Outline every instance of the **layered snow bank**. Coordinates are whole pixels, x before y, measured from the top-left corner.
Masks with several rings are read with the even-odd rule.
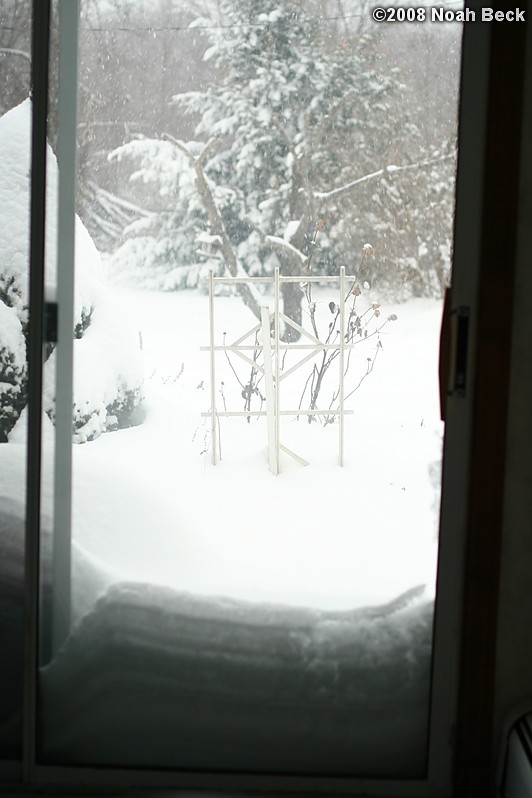
[[[348,611],[323,610],[241,601],[226,597],[202,596],[144,583],[117,583],[118,577],[75,542],[73,546],[73,631],[58,655],[41,673],[43,756],[50,763],[95,765],[322,773],[414,777],[424,770],[429,701],[433,603],[425,599],[423,588],[415,588],[385,605]],[[0,560],[0,679],[11,688],[0,693],[0,748],[4,757],[20,755],[22,695],[23,524],[20,504],[4,500],[0,517],[2,556]],[[51,535],[48,520],[43,524],[43,588],[41,641],[47,641],[46,620],[49,616]]]
[[[22,699],[24,664],[23,632],[24,590],[24,506],[22,498],[11,498],[2,490],[0,513],[0,684],[10,688],[0,690],[0,752],[2,758],[20,758],[22,735]],[[72,548],[72,615],[75,624],[87,614],[96,602],[119,577],[75,541]],[[50,516],[45,515],[42,522],[41,617],[41,634],[42,654],[46,657],[49,641],[47,629],[50,613],[52,540]],[[10,459],[16,473],[21,473],[25,452],[23,447],[14,445],[10,447]]]
[[[147,402],[146,423],[74,448],[73,537],[75,627],[66,645],[42,674],[45,756],[56,762],[162,764],[171,767],[206,767],[206,751],[211,751],[209,767],[349,772],[416,775],[423,771],[429,693],[431,618],[436,566],[438,483],[431,473],[441,451],[441,426],[437,414],[437,342],[439,305],[418,301],[396,309],[402,321],[385,340],[379,367],[356,396],[356,414],[347,418],[345,468],[336,465],[337,428],[293,423],[283,425],[283,442],[311,461],[308,469],[285,457],[277,479],[268,472],[265,430],[262,423],[222,424],[223,461],[210,467],[200,411],[208,409],[208,357],[197,352],[207,336],[207,298],[193,294],[122,294],[119,298],[143,331]],[[22,504],[12,518],[21,539],[15,545],[3,532],[0,544],[19,553],[0,556],[0,649],[6,681],[14,687],[1,710],[0,747],[14,751],[20,730],[22,639]],[[13,441],[0,448],[0,495],[13,496],[24,479],[24,448]],[[220,329],[235,337],[250,324],[238,300],[220,296],[216,310]],[[44,459],[43,515],[52,516],[50,485],[51,460]],[[53,427],[45,425],[45,456],[52,455]],[[394,597],[422,583],[428,587],[392,604]],[[225,380],[222,358],[216,374]]]
[[[207,598],[142,584],[121,584],[113,587],[74,631],[55,660],[42,674],[43,720],[46,731],[43,753],[47,761],[72,764],[226,770],[354,774],[361,776],[419,777],[424,771],[429,700],[432,617],[432,603],[421,600],[422,590],[413,590],[388,605],[345,612],[330,612],[242,602],[225,598]]]

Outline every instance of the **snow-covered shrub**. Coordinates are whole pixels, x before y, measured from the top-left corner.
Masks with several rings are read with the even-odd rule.
[[[0,271],[0,441],[6,441],[9,432],[19,417],[26,400],[27,373],[25,336],[27,329],[28,265],[29,216],[28,211],[29,132],[30,120],[29,114],[23,106],[0,117],[0,250],[1,254]]]
[[[112,307],[104,289],[100,256],[80,219],[76,216],[76,272],[74,306],[74,424],[80,440],[88,440],[107,430],[131,424],[142,393],[142,370],[137,331],[128,329],[117,308]],[[2,217],[0,228],[0,249],[2,256],[0,269],[0,439],[5,441],[20,415],[26,400],[26,347],[29,295],[29,212],[31,101],[27,100],[0,118],[0,210]],[[56,156],[48,146],[45,286],[52,296],[56,287],[57,230],[57,192],[58,172]],[[44,370],[44,409],[53,420],[55,385],[53,346],[49,345]],[[89,432],[80,433],[89,424]]]
[[[8,433],[24,407],[27,381],[27,369],[25,349],[25,341],[21,323],[13,308],[9,307],[4,301],[0,301],[0,442],[5,442]]]

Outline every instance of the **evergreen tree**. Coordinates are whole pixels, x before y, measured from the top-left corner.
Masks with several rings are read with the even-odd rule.
[[[169,289],[195,287],[199,276],[198,234],[206,225],[203,208],[194,185],[194,175],[183,156],[170,142],[153,139],[141,138],[118,148],[111,153],[111,160],[121,161],[129,159],[140,167],[130,176],[132,181],[139,180],[151,187],[154,202],[147,215],[133,222],[125,229],[124,240],[112,258],[112,266],[117,282],[125,275],[127,280],[131,281],[131,264],[134,263],[133,280],[136,284],[150,288]]]
[[[218,135],[221,139],[220,150],[210,159],[206,171],[215,184],[231,189],[239,209],[239,225],[233,224],[233,235],[247,272],[268,253],[255,234],[258,228],[262,233],[283,238],[301,253],[307,254],[317,221],[323,212],[314,195],[321,189],[343,183],[352,174],[351,149],[363,149],[385,123],[385,99],[393,87],[393,81],[366,66],[371,42],[363,37],[356,42],[341,40],[320,13],[321,4],[296,0],[225,0],[221,10],[227,27],[212,31],[212,43],[206,57],[213,62],[221,81],[202,92],[189,92],[173,99],[186,112],[200,116],[195,135],[205,140]],[[300,290],[293,284],[283,284],[284,312],[300,323]],[[301,259],[278,246],[276,252],[283,274],[301,270]]]
[[[316,224],[324,222],[312,263],[314,273],[337,273],[340,265],[355,271],[364,242],[371,241],[377,254],[374,267],[366,262],[368,281],[380,281],[380,290],[393,297],[441,292],[447,274],[452,211],[453,151],[429,148],[415,120],[421,117],[416,101],[394,74],[379,70],[375,34],[340,35],[334,21],[322,15],[323,3],[293,0],[221,0],[220,17],[225,24],[210,28],[211,45],[205,55],[219,79],[200,91],[181,93],[172,99],[178,110],[196,120],[195,136],[207,145],[208,157],[203,158],[202,175],[216,203],[234,253],[247,273],[267,273],[277,262],[285,274],[300,272],[312,246]],[[184,190],[173,162],[185,164],[178,147],[171,156],[170,142],[138,142],[122,151],[142,157],[139,177],[159,180],[160,191],[172,198],[171,211],[157,215],[165,230],[163,238],[174,241],[174,264],[188,264],[195,248],[188,238],[199,225],[212,226],[212,221],[192,194]],[[284,313],[299,322],[301,293],[293,283],[283,284]],[[167,152],[169,169],[156,166]],[[164,247],[159,247],[160,265],[164,263]]]

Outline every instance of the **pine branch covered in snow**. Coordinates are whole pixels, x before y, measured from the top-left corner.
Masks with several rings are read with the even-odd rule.
[[[111,251],[115,249],[123,234],[125,229],[137,219],[147,218],[148,214],[146,210],[106,190],[91,180],[86,180],[80,188],[80,210],[88,230],[101,251]]]

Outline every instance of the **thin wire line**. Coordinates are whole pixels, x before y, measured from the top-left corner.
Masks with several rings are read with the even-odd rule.
[[[105,27],[80,27],[80,31],[92,33],[104,32],[192,32],[195,30],[214,30],[237,29],[249,27],[266,27],[271,26],[275,23],[269,22],[250,22],[248,23],[232,24],[224,25],[150,26],[137,26],[133,27],[129,26]],[[352,18],[360,18],[367,15],[360,12],[357,13],[334,16],[319,16],[302,18],[302,22],[314,20],[325,21],[339,21]],[[3,30],[15,32],[26,32],[30,30],[30,27],[18,28],[10,26],[0,26],[0,31]],[[446,6],[458,4],[464,6],[464,0],[444,0],[442,5]]]
[[[271,26],[275,23],[266,22],[253,22],[223,25],[202,25],[172,26],[144,26],[90,27],[81,27],[79,31],[88,32],[183,32],[181,31],[192,32],[195,30],[211,30],[238,29],[250,27],[266,27]],[[360,17],[363,15],[359,13],[342,16],[304,18],[301,22],[310,21],[315,18],[320,21],[334,21],[349,18]],[[16,28],[8,26],[1,26],[5,30],[21,32],[31,29],[29,28]]]

